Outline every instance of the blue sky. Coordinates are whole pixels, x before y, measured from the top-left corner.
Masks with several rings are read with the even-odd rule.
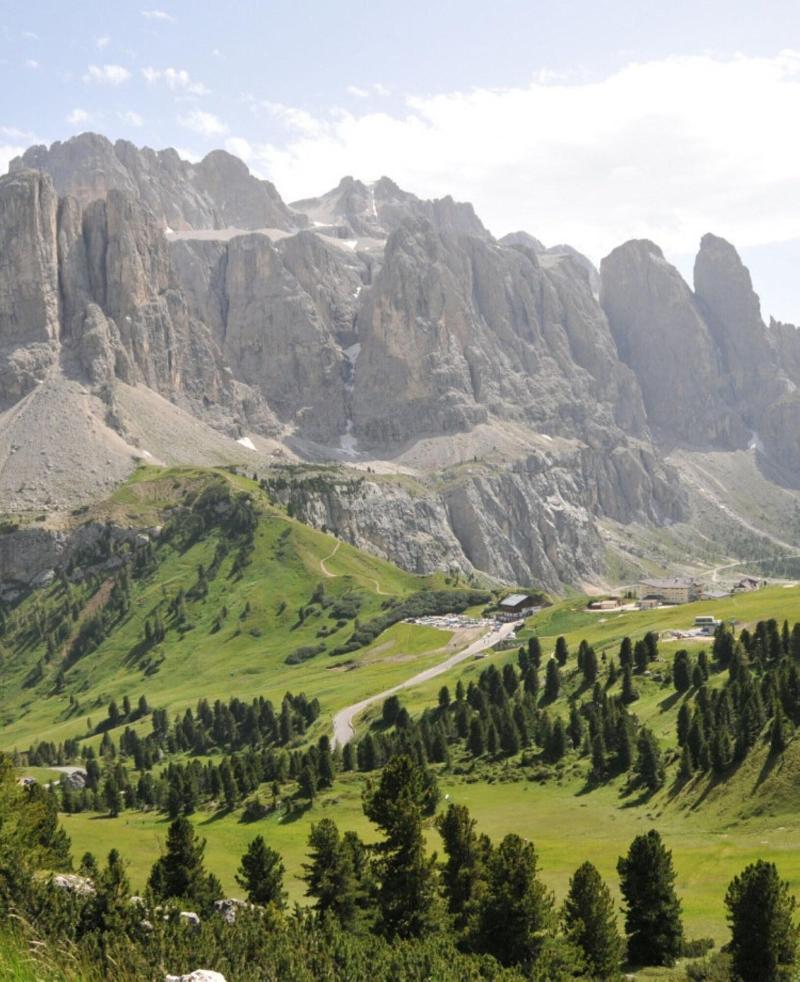
[[[25,145],[65,138],[87,129],[196,157],[219,145],[241,155],[255,172],[274,181],[287,200],[324,191],[347,172],[370,180],[385,172],[417,194],[469,198],[495,235],[523,227],[547,242],[570,241],[597,260],[627,237],[652,237],[688,276],[699,236],[709,230],[731,238],[749,264],[767,313],[800,323],[800,5],[797,1],[745,2],[527,2],[523,0],[276,2],[116,2],[36,0],[27,4],[4,1],[0,13],[0,168]]]

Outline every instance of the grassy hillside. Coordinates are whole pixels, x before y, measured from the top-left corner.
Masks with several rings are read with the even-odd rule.
[[[321,700],[324,726],[334,710],[408,677],[410,661],[422,668],[436,661],[452,636],[447,632],[404,624],[393,625],[378,642],[349,655],[328,656],[351,637],[357,617],[362,623],[379,614],[387,597],[403,597],[426,587],[444,586],[443,579],[415,577],[287,517],[254,483],[223,471],[160,470],[144,467],[92,517],[158,527],[180,508],[188,509],[209,487],[249,495],[256,517],[252,548],[243,568],[236,570],[237,549],[228,549],[200,596],[198,568],[209,571],[226,543],[226,528],[212,526],[193,539],[154,540],[152,567],[142,578],[131,576],[129,609],[113,622],[107,636],[96,649],[71,662],[69,644],[89,616],[107,604],[115,573],[101,569],[90,580],[66,585],[58,581],[27,598],[6,616],[6,631],[0,639],[0,748],[24,748],[35,740],[60,741],[83,734],[104,715],[110,699],[146,697],[150,705],[166,709],[170,715],[203,697],[211,700],[262,695],[279,702],[285,691],[305,691]],[[51,623],[65,605],[72,608],[66,622],[67,637],[47,650],[47,638],[36,635],[36,622]],[[163,642],[145,645],[146,622],[158,615],[167,628]],[[186,619],[178,626],[168,608],[182,590]],[[300,663],[299,658],[324,645],[324,649]],[[286,664],[286,658],[299,652],[297,664]]]
[[[97,749],[101,735],[89,732],[105,717],[109,701],[145,695],[150,706],[167,709],[169,718],[199,700],[266,697],[279,704],[286,690],[320,700],[321,712],[313,727],[290,746],[299,750],[329,731],[335,711],[387,688],[440,661],[466,639],[424,627],[398,622],[355,651],[332,656],[362,626],[384,612],[388,600],[448,586],[442,577],[415,577],[288,518],[254,483],[228,473],[144,468],[93,516],[141,526],[164,525],[139,576],[132,561],[127,606],[94,649],[73,659],[71,646],[85,621],[110,603],[116,571],[104,570],[81,582],[54,583],[8,612],[0,652],[0,746],[9,749],[80,736]],[[587,756],[573,750],[555,766],[533,753],[471,761],[456,748],[451,765],[437,768],[442,793],[469,806],[481,829],[496,839],[513,830],[534,841],[545,880],[563,897],[571,873],[586,858],[594,862],[616,891],[616,863],[636,834],[657,825],[674,855],[689,935],[726,940],[723,899],[727,882],[756,856],[774,860],[795,889],[800,888],[800,798],[796,781],[800,742],[794,737],[780,758],[770,755],[765,733],[742,762],[721,777],[705,773],[677,782],[676,720],[680,706],[695,693],[676,694],[669,677],[674,650],[710,647],[710,640],[674,641],[662,637],[651,675],[636,677],[639,697],[629,710],[655,734],[667,763],[667,781],[655,794],[642,794],[621,774],[595,786],[587,782]],[[621,638],[690,627],[696,615],[711,613],[742,628],[770,618],[800,620],[800,588],[776,586],[749,595],[658,611],[588,612],[581,596],[562,601],[529,618],[520,640],[538,635],[546,661],[562,634],[571,648],[559,697],[547,707],[550,715],[567,717],[571,700],[589,698],[574,657],[581,639],[588,639],[600,657],[616,658]],[[190,817],[208,841],[207,863],[233,894],[238,860],[252,837],[261,832],[284,857],[291,899],[303,901],[302,867],[310,825],[325,814],[371,841],[376,833],[360,810],[365,774],[339,772],[332,787],[313,800],[274,810],[256,822],[244,822],[241,807],[227,809],[205,803]],[[100,856],[114,845],[127,857],[134,886],[139,889],[163,846],[169,820],[162,811],[125,810],[116,819],[90,811],[63,817],[76,856],[89,849]],[[413,718],[436,705],[440,686],[474,683],[487,666],[517,662],[515,648],[461,663],[444,675],[400,694]],[[256,520],[248,548],[213,501],[235,501],[239,494],[248,495]],[[52,644],[52,626],[65,604],[71,609],[67,636]],[[200,535],[192,522],[209,487],[215,489]],[[375,704],[358,721],[359,735],[376,726],[382,708]],[[145,644],[147,626],[159,617],[164,638]],[[712,691],[726,685],[727,672],[714,669],[707,683]],[[280,790],[288,802],[297,790],[292,778]],[[42,781],[54,778],[52,770],[27,769]],[[298,651],[326,648],[288,665]],[[427,833],[432,850],[441,846],[431,824]],[[133,724],[144,736],[151,726],[146,718]],[[619,679],[606,691],[618,695]]]

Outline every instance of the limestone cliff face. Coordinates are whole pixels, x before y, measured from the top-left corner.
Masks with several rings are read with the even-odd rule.
[[[161,415],[192,434],[192,460],[211,423],[214,438],[275,435],[308,461],[353,459],[390,471],[396,456],[406,480],[368,476],[354,495],[342,490],[352,476],[297,500],[298,514],[417,571],[446,567],[550,587],[596,576],[603,561],[599,521],[667,524],[687,519],[687,501],[676,474],[661,462],[665,446],[720,449],[758,447],[759,459],[800,476],[800,343],[793,327],[763,324],[749,275],[729,243],[705,236],[696,264],[694,293],[652,242],[627,242],[603,261],[600,288],[594,266],[568,246],[546,247],[525,232],[495,242],[470,207],[447,198],[425,202],[384,178],[370,185],[346,177],[332,192],[296,204],[308,222],[231,155],[215,151],[198,164],[91,135],[25,153],[0,184],[0,453],[34,459],[18,438],[23,414],[31,427],[46,427],[49,409],[67,392],[101,480],[119,481]],[[55,454],[59,435],[21,500],[48,503],[47,490],[66,457]],[[99,415],[107,428],[102,451],[90,441]]]
[[[84,376],[113,404],[113,381],[144,385],[179,404],[223,418],[234,431],[248,414],[251,427],[267,432],[275,427],[274,418],[255,393],[249,393],[232,375],[207,325],[192,318],[173,274],[164,237],[152,215],[131,194],[113,189],[84,208],[73,198],[58,200],[49,177],[35,171],[17,171],[0,181],[0,236],[4,236],[0,274],[0,402],[15,403],[51,370]]]
[[[550,433],[589,438],[620,422],[636,435],[646,432],[644,411],[633,375],[618,363],[606,320],[580,270],[567,258],[544,270],[532,250],[516,246],[506,249],[478,237],[448,235],[424,220],[402,225],[388,239],[383,266],[367,294],[357,322],[362,348],[355,375],[353,407],[356,433],[368,443],[382,445],[410,440],[423,434],[467,429],[491,416],[523,421]]]
[[[291,207],[296,211],[305,214],[319,226],[329,226],[338,230],[337,234],[383,239],[405,222],[416,219],[426,219],[441,231],[457,234],[488,237],[488,233],[470,204],[456,202],[449,196],[428,202],[401,189],[386,176],[368,185],[349,176],[342,179],[338,186],[320,197],[293,202]]]
[[[686,519],[686,496],[675,489],[674,479],[644,446],[635,453],[619,450],[610,454],[580,448],[564,453],[537,452],[503,467],[477,464],[443,474],[436,482],[418,483],[366,476],[356,478],[346,470],[307,477],[289,472],[270,484],[270,492],[293,509],[295,514],[308,524],[332,530],[351,543],[421,574],[444,569],[470,574],[481,573],[513,583],[535,583],[557,592],[567,583],[594,579],[602,566],[603,546],[597,523],[598,517],[664,523]]]
[[[703,237],[694,268],[695,294],[719,353],[723,370],[731,386],[735,402],[747,420],[754,424],[758,415],[774,397],[774,388],[778,372],[762,318],[759,299],[753,288],[750,275],[733,246],[722,238],[708,234]]]
[[[350,365],[342,347],[356,343],[355,314],[363,283],[359,263],[311,233],[303,232],[274,244],[264,235],[237,236],[225,243],[182,241],[171,244],[173,264],[193,316],[209,326],[235,376],[263,394],[280,419],[297,428],[304,436],[325,443],[335,443],[345,428]]]
[[[733,385],[724,372],[721,354],[690,290],[676,269],[665,260],[660,249],[651,242],[641,240],[629,242],[613,251],[601,264],[601,301],[608,318],[620,358],[633,369],[639,381],[650,426],[665,440],[692,447],[716,446],[730,449],[747,445],[749,433],[734,405]]]
[[[83,207],[96,199],[104,199],[111,190],[125,191],[136,197],[153,215],[160,225],[178,229],[202,229],[234,226],[247,229],[268,227],[282,229],[303,227],[307,220],[288,209],[271,183],[253,177],[244,163],[224,151],[213,151],[197,164],[182,160],[173,148],[155,152],[149,148],[139,149],[129,142],[120,140],[113,144],[100,134],[85,133],[64,142],[57,142],[48,147],[36,145],[11,162],[10,171],[34,169],[51,175],[57,194],[73,196]]]
[[[0,180],[0,318],[0,406],[20,399],[44,378],[55,359],[60,331],[57,237],[57,199],[50,181],[43,175],[27,172]]]

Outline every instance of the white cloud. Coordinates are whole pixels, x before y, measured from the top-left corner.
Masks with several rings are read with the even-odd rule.
[[[35,134],[31,131],[21,129],[17,127],[9,126],[0,126],[0,134],[12,140],[23,141],[27,143],[33,143],[38,141]]]
[[[317,119],[305,110],[269,101],[262,101],[255,107],[264,109],[285,125],[287,129],[311,136],[321,134],[325,128],[324,122]]]
[[[84,82],[89,83],[108,84],[116,87],[131,78],[131,72],[125,67],[115,64],[108,64],[102,66],[90,65],[83,77]]]
[[[173,67],[168,67],[162,70],[149,66],[142,69],[142,74],[148,84],[153,85],[159,83],[165,84],[171,91],[184,92],[195,95],[202,95],[210,93],[210,89],[201,82],[193,81],[186,69],[177,69]]]
[[[22,37],[29,40],[40,40],[40,36],[36,33],[30,30],[22,31]]]
[[[37,60],[33,59],[27,59],[25,62],[25,67],[35,70],[39,68],[41,64]]]
[[[25,147],[19,145],[9,144],[0,144],[0,175],[7,173],[9,162],[14,158],[24,153]]]
[[[95,39],[95,44],[98,49],[102,49],[106,48],[109,44],[112,39],[108,36],[102,36]]]
[[[225,147],[228,152],[238,157],[242,160],[246,162],[253,156],[253,149],[251,144],[245,139],[241,137],[228,137],[225,142]]]
[[[347,93],[352,96],[359,99],[365,99],[372,95],[383,97],[390,95],[390,89],[381,83],[372,83],[369,87],[365,87],[356,85],[348,85],[346,89]]]
[[[209,112],[196,109],[191,111],[185,115],[178,117],[178,121],[182,126],[206,137],[224,135],[228,130],[227,126],[215,115]]]
[[[89,121],[90,119],[90,113],[83,109],[79,108],[74,108],[66,117],[66,122],[71,125],[80,125]]]
[[[191,149],[180,147],[176,147],[176,151],[181,159],[186,160],[192,163],[196,163],[200,161],[203,155]]]
[[[141,12],[142,16],[149,20],[154,20],[173,23],[177,20],[175,17],[165,11],[158,9],[152,9],[150,10],[142,10]]]
[[[119,118],[124,122],[136,127],[142,127],[144,120],[141,114],[133,110],[129,110],[118,113]]]
[[[784,51],[772,57],[674,57],[626,66],[604,78],[563,80],[548,73],[519,88],[476,90],[410,98],[400,113],[337,111],[321,118],[276,103],[265,106],[292,131],[285,143],[254,146],[252,166],[269,175],[288,200],[322,192],[337,183],[342,174],[386,174],[424,197],[451,194],[472,203],[496,235],[523,227],[548,243],[569,241],[598,259],[628,237],[649,237],[669,252],[691,252],[704,232],[713,230],[743,247],[800,237],[800,127],[800,51]]]

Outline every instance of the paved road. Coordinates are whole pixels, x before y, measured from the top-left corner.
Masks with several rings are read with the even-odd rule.
[[[48,768],[51,770],[57,771],[69,776],[77,772],[85,773],[85,767],[81,766],[67,765],[60,765]]]
[[[515,624],[509,623],[492,630],[465,648],[438,664],[416,674],[391,688],[367,698],[336,713],[333,720],[333,745],[345,746],[355,735],[353,723],[354,718],[375,702],[381,702],[391,695],[402,690],[430,680],[444,673],[461,662],[485,650],[505,638],[513,631]]]

